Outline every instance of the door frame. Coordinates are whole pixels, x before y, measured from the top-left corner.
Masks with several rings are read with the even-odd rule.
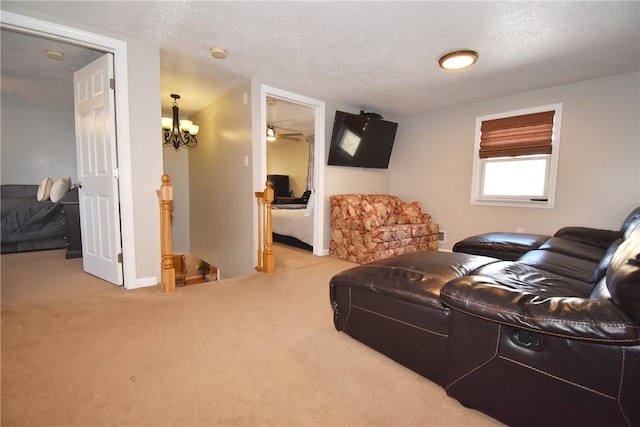
[[[129,125],[129,106],[127,45],[125,41],[31,17],[3,10],[0,16],[0,22],[3,28],[12,29],[23,33],[55,39],[113,54],[114,56],[116,133],[117,155],[119,177],[118,186],[120,197],[120,220],[122,244],[124,286],[128,289],[137,287],[136,280],[136,260],[134,232],[133,195],[130,152],[131,152]]]
[[[259,165],[255,174],[258,191],[263,191],[267,174],[267,144],[266,137],[267,115],[267,105],[266,100],[267,96],[281,99],[314,109],[314,183],[315,191],[309,196],[314,198],[313,233],[313,254],[319,256],[328,255],[328,250],[324,250],[324,220],[325,216],[324,201],[324,173],[325,139],[325,102],[273,87],[261,83],[259,103],[260,117],[259,128],[260,138]]]

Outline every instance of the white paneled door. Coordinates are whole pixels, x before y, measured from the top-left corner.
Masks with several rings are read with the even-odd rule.
[[[76,142],[80,212],[84,271],[117,285],[123,285],[123,273],[121,259],[121,237],[118,190],[118,180],[114,91],[111,84],[113,77],[113,55],[109,53],[74,73],[74,87]]]

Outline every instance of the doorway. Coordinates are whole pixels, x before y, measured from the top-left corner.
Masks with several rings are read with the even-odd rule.
[[[313,254],[318,256],[327,255],[328,248],[325,252],[324,223],[325,214],[324,201],[324,167],[325,129],[325,102],[272,87],[261,85],[260,98],[260,128],[261,132],[260,159],[259,178],[264,184],[264,179],[267,175],[267,142],[266,138],[267,120],[267,99],[279,100],[313,110],[313,129],[314,147],[313,154],[314,158],[313,171],[313,189],[308,202],[313,204]]]
[[[267,173],[267,181],[271,182],[274,188],[275,198],[272,208],[272,219],[273,241],[313,251],[313,227],[314,205],[307,203],[311,192],[315,188],[314,173],[314,109],[279,98],[267,96],[267,135],[266,139]]]
[[[118,151],[120,207],[120,221],[122,233],[122,257],[124,284],[127,289],[138,287],[136,277],[134,236],[133,207],[133,197],[131,171],[129,123],[129,107],[127,77],[128,73],[127,56],[127,44],[123,41],[46,21],[5,11],[0,16],[0,22],[3,28],[40,37],[64,41],[78,46],[82,46],[114,55],[115,89],[118,95],[115,100],[116,108],[116,135],[118,143]]]

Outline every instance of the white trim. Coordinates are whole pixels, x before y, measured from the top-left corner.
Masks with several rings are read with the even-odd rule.
[[[136,280],[132,286],[126,286],[128,290],[141,288],[145,287],[154,286],[158,285],[158,280],[156,276],[151,276],[153,277],[141,278]]]
[[[558,172],[559,159],[561,135],[562,111],[563,103],[542,106],[523,109],[477,117],[476,120],[473,159],[472,181],[470,199],[472,205],[498,206],[517,207],[546,208],[551,208],[555,207],[556,188]],[[549,169],[549,174],[547,182],[547,201],[540,201],[507,200],[498,198],[494,199],[480,198],[481,188],[481,161],[478,155],[480,144],[481,126],[483,121],[492,120],[507,117],[537,113],[551,110],[555,110],[552,140],[553,148],[548,167]]]
[[[2,10],[0,17],[0,22],[3,28],[9,28],[30,34],[47,36],[55,39],[68,41],[74,44],[91,48],[114,54],[114,68],[116,88],[116,133],[118,148],[118,166],[120,175],[119,184],[122,237],[123,267],[124,284],[126,289],[132,289],[131,284],[137,283],[136,274],[136,254],[135,250],[132,178],[130,152],[131,151],[129,125],[128,68],[127,43],[124,41],[74,28]]]
[[[314,109],[314,160],[314,184],[315,190],[310,197],[315,197],[313,245],[313,254],[319,256],[328,255],[328,250],[323,250],[324,240],[324,219],[325,215],[324,206],[324,169],[325,147],[325,102],[262,84],[260,84],[260,130],[266,129],[266,113],[267,107],[266,100],[267,96],[279,98]],[[257,177],[266,177],[267,173],[266,160],[266,135],[265,131],[260,131],[260,163],[257,173]],[[256,191],[262,191],[264,187],[264,181],[258,185]],[[257,262],[257,252],[254,256]]]

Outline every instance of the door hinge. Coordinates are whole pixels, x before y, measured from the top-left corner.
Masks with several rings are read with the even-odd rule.
[[[117,262],[121,264],[123,263],[123,258],[122,253],[118,253],[117,258]]]
[[[119,170],[116,166],[116,168],[114,168],[112,172],[113,178],[118,179],[119,179]]]
[[[114,78],[110,78],[109,81],[109,85],[110,89],[115,90],[115,80]]]

